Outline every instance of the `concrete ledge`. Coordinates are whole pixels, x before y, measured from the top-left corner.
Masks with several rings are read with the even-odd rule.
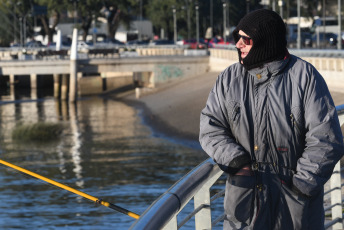
[[[78,79],[78,94],[81,95],[87,95],[98,94],[102,93],[103,89],[103,82],[101,77],[97,76],[95,77],[83,77]]]
[[[309,53],[301,50],[297,54],[298,56],[312,64],[319,72],[322,75],[331,91],[342,92],[344,91],[344,57],[307,57]],[[238,62],[238,55],[236,50],[222,49],[210,49],[210,56],[209,63],[211,71],[222,71],[230,65],[234,63]]]
[[[207,56],[208,54],[208,50],[204,49],[198,49],[200,50],[194,49],[188,49],[184,50],[184,56]]]
[[[209,62],[210,71],[215,72],[221,72],[229,66],[237,62],[237,60],[231,60],[218,58],[214,57],[210,57]]]

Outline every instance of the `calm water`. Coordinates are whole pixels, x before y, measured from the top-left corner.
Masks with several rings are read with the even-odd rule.
[[[7,161],[89,194],[127,209],[141,215],[147,207],[187,172],[205,159],[205,155],[198,149],[193,149],[165,139],[153,134],[152,130],[143,124],[138,110],[118,101],[96,97],[82,99],[74,106],[58,102],[45,95],[45,99],[34,99],[29,95],[25,94],[17,97],[2,96],[0,108],[0,159]],[[79,196],[18,172],[5,166],[0,166],[0,229],[128,229],[135,220],[132,218],[108,208],[96,204]],[[12,131],[17,123],[35,123],[39,121],[46,121],[63,124],[64,128],[62,136],[51,142],[41,143],[25,143],[12,140]],[[191,229],[192,222],[182,229]]]

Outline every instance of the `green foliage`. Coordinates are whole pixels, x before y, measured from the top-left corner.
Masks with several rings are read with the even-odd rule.
[[[20,18],[24,18],[28,13],[30,9],[30,5],[29,1],[21,0],[0,0],[0,18],[1,22],[0,27],[0,45],[3,46],[9,46],[10,42],[14,40],[15,40],[15,38],[19,39],[20,34],[19,25],[19,20]]]
[[[208,27],[211,27],[211,1],[213,5],[212,9],[213,9],[212,17],[214,29],[213,30],[214,35],[219,34],[223,34],[223,0],[205,0],[201,1],[179,0],[147,0],[145,6],[145,16],[151,20],[154,26],[154,30],[155,34],[159,35],[162,28],[169,39],[173,39],[173,5],[176,10],[178,35],[180,35],[184,38],[187,38],[188,34],[188,15],[190,22],[190,38],[196,38],[196,3],[199,7],[199,20],[200,32],[199,30],[200,37],[204,37]],[[239,21],[246,13],[246,1],[231,0],[227,0],[227,24],[229,27],[236,26]],[[252,10],[261,7],[259,4],[260,0],[250,0],[250,9]]]
[[[164,29],[167,34],[168,37],[171,38],[173,37],[173,20],[172,5],[176,6],[176,8],[181,8],[177,6],[176,5],[176,0],[163,0],[165,1],[157,0],[149,0],[149,2],[146,9],[148,17],[152,22],[154,26],[155,32],[155,34],[159,34],[161,29]]]
[[[184,38],[188,37],[192,38],[196,38],[196,12],[195,5],[199,4],[199,33],[200,37],[204,37],[207,29],[210,25],[211,19],[210,5],[213,4],[212,18],[213,22],[213,35],[223,35],[223,3],[227,2],[227,25],[230,27],[236,26],[239,21],[247,12],[264,7],[260,5],[261,0],[0,0],[0,45],[7,44],[15,39],[19,40],[20,34],[20,19],[26,15],[27,25],[27,36],[33,35],[33,26],[35,22],[44,27],[43,35],[47,35],[50,42],[55,29],[59,22],[60,15],[77,10],[78,20],[78,28],[83,30],[85,39],[90,27],[93,19],[101,17],[108,22],[108,37],[113,38],[120,24],[125,25],[128,29],[132,20],[140,18],[141,14],[143,18],[152,21],[154,34],[159,35],[163,28],[165,36],[173,40],[174,27],[173,22],[173,6],[176,10],[177,26],[178,36]],[[301,15],[311,17],[317,15],[322,15],[321,9],[322,1],[302,0]],[[296,16],[296,7],[297,1],[288,1],[284,0],[283,14],[285,18]],[[34,5],[47,6],[48,15],[34,18],[29,15]],[[276,11],[279,12],[278,1],[275,0]],[[336,0],[327,0],[327,3],[336,4]],[[272,0],[268,8],[272,9]],[[53,23],[48,24],[49,20]]]
[[[0,24],[0,43],[10,43],[8,41],[19,40],[20,34],[20,18],[25,17],[27,24],[26,29],[28,37],[33,34],[33,26],[36,22],[43,27],[42,35],[47,35],[50,42],[52,41],[53,35],[56,32],[55,29],[59,22],[61,13],[72,12],[77,9],[78,19],[82,22],[77,26],[84,31],[84,36],[85,38],[91,25],[92,19],[101,16],[106,18],[104,14],[104,9],[113,13],[107,18],[109,27],[109,37],[113,37],[120,23],[122,23],[129,28],[131,17],[130,11],[137,2],[134,0],[29,0],[0,0],[0,17],[4,23]],[[48,15],[40,15],[35,18],[31,15],[33,6],[36,5],[43,6],[47,6]],[[49,25],[49,18],[53,19]],[[117,15],[117,17],[112,17],[110,16]]]
[[[29,124],[20,124],[15,127],[12,133],[12,137],[13,139],[18,141],[25,142],[31,141],[40,142],[56,140],[62,132],[63,128],[62,125],[53,123],[37,122],[39,123]]]
[[[37,0],[33,1],[33,4],[43,6],[47,6],[48,12],[49,16],[50,15],[55,11],[60,11],[66,8],[64,0]]]
[[[0,5],[0,21],[1,19],[0,28],[0,35],[1,33],[0,40],[0,46],[4,47],[9,46],[10,43],[13,39],[15,34],[13,20],[12,12],[7,8],[2,5]]]

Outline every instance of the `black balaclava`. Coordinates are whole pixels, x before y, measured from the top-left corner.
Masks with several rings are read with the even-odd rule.
[[[270,10],[264,9],[260,9],[251,12],[243,17],[240,21],[236,28],[233,32],[233,36],[236,44],[239,39],[238,32],[241,30],[251,37],[253,41],[253,45],[248,54],[243,60],[241,57],[241,51],[238,49],[240,63],[243,62],[243,66],[248,70],[254,68],[263,66],[266,63],[277,60],[282,60],[285,56],[287,51],[286,47],[287,43],[286,38],[286,27],[281,17],[275,12]]]

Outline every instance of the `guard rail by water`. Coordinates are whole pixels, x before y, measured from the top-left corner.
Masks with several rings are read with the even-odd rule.
[[[210,159],[207,159],[192,170],[177,182],[154,202],[140,217],[131,227],[130,230],[154,229],[175,230],[180,228],[191,219],[194,217],[194,222],[195,229],[210,229],[223,221],[224,217],[224,212],[212,219],[211,209],[213,201],[224,195],[224,184],[222,190],[211,197],[210,195],[215,183],[220,179],[224,172]],[[343,202],[341,189],[344,184],[342,184],[341,171],[344,171],[340,167],[340,161],[336,166],[329,182],[329,188],[325,190],[325,199],[324,206],[326,218],[324,229],[343,229],[343,216],[342,212]],[[194,210],[182,220],[178,222],[178,215],[191,200],[194,204]],[[341,127],[344,123],[344,104],[336,107]],[[326,197],[330,197],[330,201],[326,201]]]

